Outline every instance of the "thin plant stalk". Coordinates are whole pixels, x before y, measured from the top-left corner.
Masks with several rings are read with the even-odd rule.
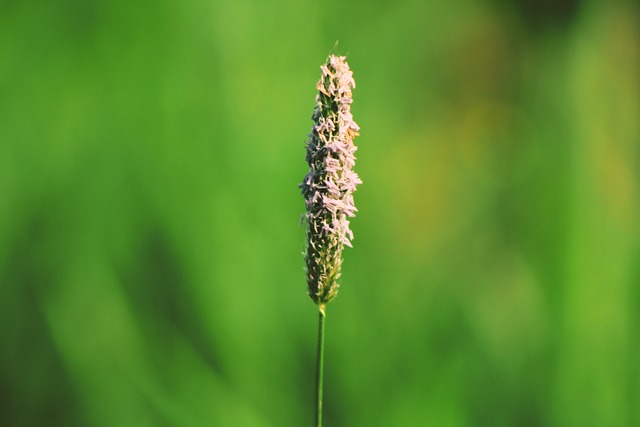
[[[319,320],[318,337],[317,360],[316,383],[317,383],[316,404],[316,427],[321,427],[322,425],[323,388],[324,355],[324,335],[326,314],[324,304],[319,306]]]

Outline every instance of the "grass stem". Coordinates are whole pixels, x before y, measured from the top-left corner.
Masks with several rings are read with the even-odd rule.
[[[316,427],[322,427],[322,413],[323,391],[323,379],[324,357],[324,328],[326,315],[325,312],[325,304],[319,304],[319,321],[318,338],[317,361],[316,384],[317,382],[316,404],[317,402],[316,411]]]

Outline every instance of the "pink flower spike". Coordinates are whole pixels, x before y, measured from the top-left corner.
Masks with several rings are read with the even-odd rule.
[[[307,145],[307,161],[309,165],[309,171],[300,185],[307,210],[304,220],[307,233],[307,248],[305,255],[308,288],[310,297],[318,304],[323,305],[333,299],[337,293],[342,261],[342,251],[345,246],[352,247],[353,234],[347,218],[354,217],[357,210],[354,204],[353,193],[362,181],[353,169],[356,159],[354,154],[357,149],[353,142],[360,128],[354,121],[351,113],[352,91],[355,87],[353,76],[345,57],[331,55],[325,64],[321,66],[321,77],[317,84],[316,106],[311,117],[314,123]]]

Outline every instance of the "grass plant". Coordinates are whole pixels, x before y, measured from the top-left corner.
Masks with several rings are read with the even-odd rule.
[[[319,308],[319,320],[317,362],[316,426],[322,426],[322,397],[323,389],[325,310],[326,304],[333,300],[338,292],[342,261],[342,251],[345,245],[350,247],[353,234],[349,227],[348,217],[354,217],[356,210],[352,194],[362,181],[354,171],[356,147],[352,140],[358,135],[359,127],[354,121],[350,109],[352,102],[352,90],[355,86],[352,73],[344,57],[331,55],[321,67],[322,75],[317,84],[316,106],[312,115],[313,125],[307,143],[306,159],[310,168],[300,185],[306,206],[305,220],[307,241],[305,256],[307,282],[310,296]]]

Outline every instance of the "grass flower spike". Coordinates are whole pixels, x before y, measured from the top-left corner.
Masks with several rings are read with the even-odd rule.
[[[316,86],[319,92],[316,97],[316,106],[312,115],[313,125],[307,143],[306,159],[310,167],[309,171],[300,185],[306,204],[305,220],[307,236],[307,246],[305,255],[307,279],[310,296],[323,312],[324,306],[336,296],[339,287],[338,280],[341,274],[342,252],[344,245],[351,246],[353,234],[349,227],[348,217],[354,217],[356,210],[352,194],[361,181],[357,174],[353,171],[356,147],[352,141],[358,134],[359,127],[354,121],[351,113],[352,93],[355,84],[352,73],[344,57],[331,55],[321,69],[322,75]]]

